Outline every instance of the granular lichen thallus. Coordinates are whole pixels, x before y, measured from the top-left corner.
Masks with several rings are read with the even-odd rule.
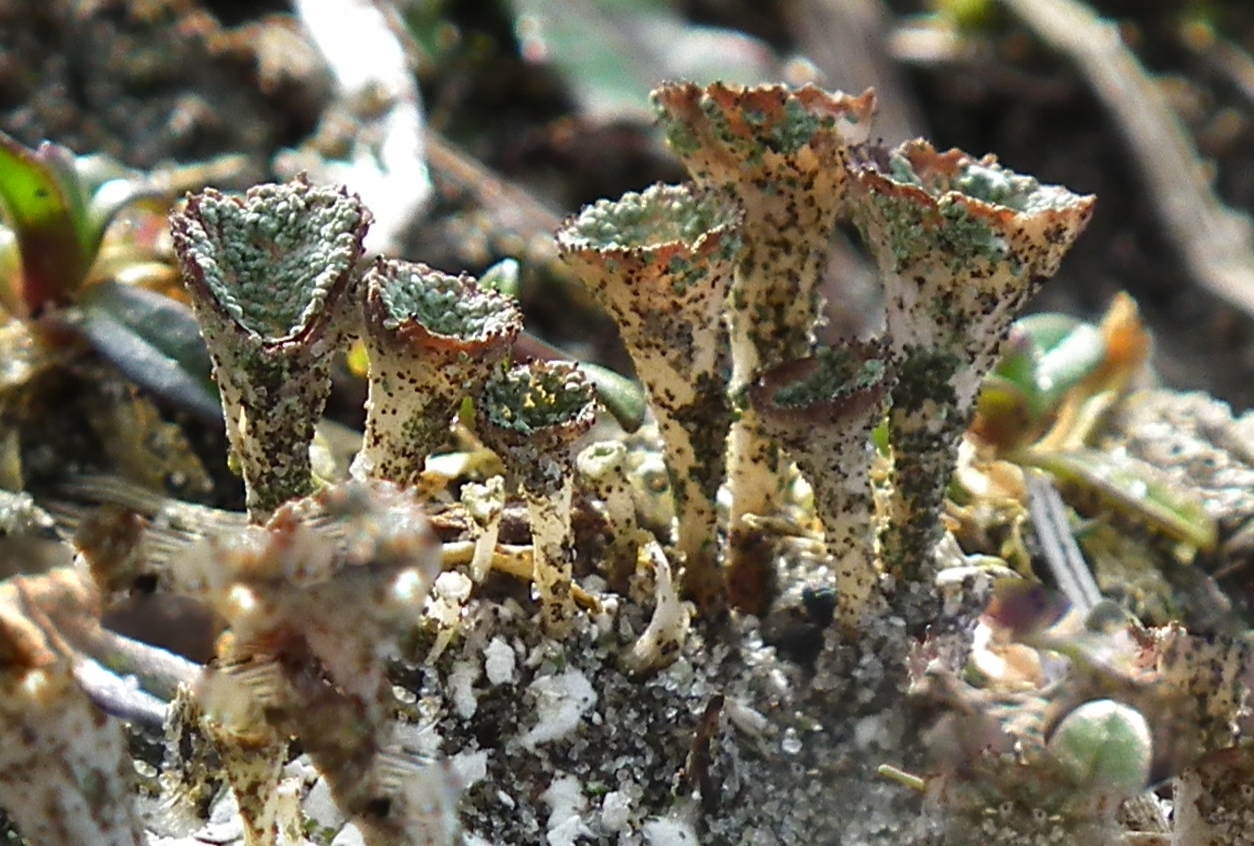
[[[171,214],[171,229],[184,281],[213,361],[213,375],[220,389],[229,440],[244,476],[250,520],[262,523],[278,506],[313,490],[309,446],[331,388],[330,363],[359,318],[357,264],[371,216],[358,199],[341,188],[313,187],[303,176],[287,183],[255,186],[243,198],[224,195],[212,189],[188,197],[185,210]]]
[[[889,438],[893,453],[892,498],[883,539],[883,558],[891,573],[913,580],[925,570],[941,531],[941,509],[962,436],[970,421],[981,381],[996,362],[1010,326],[1043,281],[1055,273],[1063,257],[1091,217],[1094,200],[1001,168],[991,155],[979,160],[957,150],[940,153],[925,141],[911,141],[891,153],[875,147],[858,149],[852,171],[854,217],[877,261],[884,286],[888,333],[897,362],[897,382],[890,401]]]
[[[718,525],[717,492],[725,477],[726,437],[731,418],[725,383],[726,337],[721,319],[739,247],[740,212],[726,196],[698,192],[689,187],[656,185],[639,194],[630,192],[617,201],[600,201],[568,220],[556,235],[560,254],[614,318],[647,393],[662,439],[678,522],[676,547],[683,563],[683,591],[708,616],[718,616],[726,606],[725,585],[717,550]]]
[[[397,771],[419,766],[392,747],[392,697],[386,660],[399,652],[397,640],[416,620],[442,562],[441,546],[426,517],[424,503],[413,493],[381,480],[344,482],[280,507],[265,526],[251,526],[232,535],[209,537],[173,560],[161,577],[171,591],[205,602],[230,626],[219,642],[215,661],[206,669],[196,692],[206,714],[206,729],[215,742],[239,804],[249,844],[274,843],[277,786],[290,738],[297,738],[326,779],[339,809],[356,824],[368,845],[418,843],[414,828],[425,824],[429,797],[413,795]]]
[[[533,581],[542,604],[541,617],[546,632],[559,636],[569,630],[574,611],[573,586],[574,539],[571,523],[571,507],[578,440],[595,422],[596,398],[594,387],[576,366],[566,363],[539,361],[496,370],[475,402],[477,430],[486,445],[498,454],[518,481],[527,504],[533,545]]]
[[[884,417],[893,380],[889,349],[883,343],[852,343],[842,346],[821,349],[813,356],[771,368],[760,376],[749,393],[764,429],[789,451],[813,489],[816,512],[823,524],[827,548],[836,576],[838,622],[849,634],[856,633],[862,616],[875,608],[881,596],[875,555],[874,504],[870,473],[872,460],[871,433]]]
[[[522,328],[522,314],[513,298],[480,286],[470,275],[451,276],[417,263],[379,258],[366,276],[363,334],[369,356],[369,392],[363,448],[355,470],[371,477],[387,479],[403,486],[415,485],[423,471],[426,457],[446,440],[452,419],[464,397],[476,395],[498,362],[505,358]]]
[[[807,356],[822,309],[818,287],[838,224],[848,217],[845,154],[849,146],[869,140],[875,103],[871,90],[856,97],[829,93],[810,86],[795,90],[781,84],[744,89],[717,83],[704,87],[690,83],[666,83],[652,93],[670,148],[681,158],[699,187],[732,193],[744,210],[743,247],[733,280],[728,312],[732,361],[731,396],[741,412],[731,429],[726,466],[731,498],[728,562],[733,604],[757,610],[769,581],[769,558],[759,546],[761,534],[748,526],[746,514],[771,515],[779,504],[788,471],[752,409],[745,406],[744,393],[760,369]]]

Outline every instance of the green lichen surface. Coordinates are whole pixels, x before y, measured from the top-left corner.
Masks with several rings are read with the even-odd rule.
[[[1017,173],[1001,166],[972,160],[965,163],[956,177],[939,177],[935,174],[920,175],[905,155],[896,152],[889,159],[889,175],[898,183],[923,187],[936,197],[954,191],[971,198],[1023,214],[1035,214],[1043,211],[1065,209],[1075,204],[1078,197],[1065,189],[1057,186],[1043,185],[1034,177]]]
[[[576,367],[565,365],[547,365],[541,362],[500,371],[487,383],[480,401],[490,423],[504,430],[526,435],[576,422],[586,414],[595,401],[595,389]]]
[[[879,359],[861,360],[851,350],[843,348],[824,348],[814,356],[815,366],[805,377],[776,391],[773,398],[775,405],[782,408],[802,408],[821,402],[850,396],[882,382],[885,374],[885,363]]]
[[[974,262],[982,261],[993,264],[1004,261],[1010,253],[1008,241],[986,223],[973,216],[961,199],[952,196],[942,197],[934,208],[910,200],[894,196],[877,194],[871,197],[882,229],[882,237],[868,240],[884,242],[897,268],[929,262],[937,264],[944,263],[950,273],[956,274],[968,272]]]
[[[736,222],[736,214],[733,207],[713,196],[696,195],[683,187],[657,185],[638,193],[629,193],[616,201],[600,201],[585,209],[563,233],[563,239],[573,247],[606,250],[644,248],[675,243],[690,245],[717,228],[728,228]]]
[[[208,191],[186,212],[186,231],[191,241],[188,257],[197,264],[214,300],[215,307],[250,332],[267,339],[291,336],[313,323],[326,306],[329,295],[359,257],[366,213],[358,200],[336,189],[315,187],[299,182],[254,187],[243,200]]]
[[[406,322],[412,321],[437,334],[469,340],[482,340],[506,331],[521,320],[517,308],[511,298],[480,286],[467,276],[455,277],[418,265],[392,261],[377,284],[388,314],[383,321],[384,328],[394,330]]]

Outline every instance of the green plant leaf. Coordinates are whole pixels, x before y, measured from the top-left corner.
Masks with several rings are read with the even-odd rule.
[[[5,279],[0,299],[9,310],[24,316],[37,316],[49,305],[64,305],[85,276],[92,259],[84,233],[87,226],[87,213],[72,154],[67,148],[45,142],[34,152],[0,131],[0,199],[9,225],[16,235],[22,268],[19,279]]]
[[[129,379],[141,387],[208,422],[219,422],[223,419],[218,391],[211,377],[211,363],[197,324],[190,310],[179,302],[142,288],[111,281],[106,281],[87,287],[79,301],[82,316],[79,329],[94,349]]]
[[[1206,511],[1200,500],[1175,485],[1153,466],[1127,455],[1083,448],[1056,452],[1029,450],[1011,456],[1015,463],[1045,470],[1064,483],[1078,486],[1095,494],[1116,508],[1147,523],[1167,536],[1189,544],[1203,551],[1212,551],[1217,543],[1218,531],[1216,522]]]

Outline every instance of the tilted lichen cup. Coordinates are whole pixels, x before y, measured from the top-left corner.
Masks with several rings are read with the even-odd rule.
[[[744,209],[743,248],[735,273],[729,305],[732,368],[731,393],[737,403],[759,370],[806,356],[822,309],[818,289],[838,224],[848,217],[845,153],[850,145],[868,141],[875,103],[871,90],[857,97],[829,93],[811,86],[795,89],[781,85],[741,88],[718,83],[703,87],[690,83],[667,83],[652,93],[670,148],[682,159],[698,186],[730,192]],[[756,533],[745,524],[745,514],[769,514],[777,505],[788,472],[748,407],[732,426],[727,460],[731,505],[729,565],[732,583],[746,581],[743,570],[760,568],[750,553]]]
[[[1001,168],[991,156],[979,160],[957,150],[941,153],[924,141],[913,141],[889,153],[876,149],[859,150],[852,171],[857,220],[877,261],[884,284],[888,334],[899,362],[890,415],[890,440],[893,450],[893,504],[884,539],[884,560],[895,573],[911,577],[924,567],[940,534],[940,511],[962,435],[970,421],[981,381],[996,362],[1011,325],[1044,280],[1055,273],[1063,257],[1091,217],[1094,200]]]
[[[522,327],[522,315],[514,298],[480,287],[470,275],[450,276],[420,264],[379,258],[366,276],[363,333],[370,360],[366,426],[360,465],[367,475],[407,486],[415,484],[423,471],[426,457],[446,439],[451,420],[464,397],[476,395],[496,364],[507,355]]]
[[[575,365],[537,361],[496,371],[475,402],[477,430],[487,446],[498,453],[519,482],[527,502],[533,543],[533,580],[542,604],[542,623],[552,635],[567,631],[574,613],[573,582],[574,542],[570,516],[577,441],[595,422],[596,391]]]
[[[213,360],[214,376],[221,392],[228,436],[244,475],[250,519],[259,523],[285,501],[308,494],[313,486],[308,448],[331,387],[329,362],[358,318],[355,292],[359,277],[356,267],[371,214],[342,188],[318,188],[300,177],[288,183],[255,186],[243,198],[226,196],[212,189],[188,198],[185,210],[170,215],[174,242],[185,284]]]
[[[716,615],[725,605],[725,584],[718,559],[717,492],[725,477],[725,441],[731,419],[724,375],[727,353],[726,336],[721,319],[740,242],[735,230],[741,216],[728,198],[693,191],[690,187],[656,185],[639,194],[629,193],[617,201],[599,201],[567,221],[557,235],[560,254],[614,318],[647,393],[662,437],[678,520],[677,548],[684,560],[683,590],[708,615]]]
[[[889,350],[883,344],[853,343],[846,346],[822,349],[816,355],[772,368],[759,376],[749,395],[766,431],[786,447],[814,490],[815,509],[824,526],[827,547],[836,575],[837,621],[847,633],[856,633],[861,617],[874,608],[880,598],[874,543],[874,506],[870,475],[873,452],[870,435],[886,414],[888,396],[893,381]]]

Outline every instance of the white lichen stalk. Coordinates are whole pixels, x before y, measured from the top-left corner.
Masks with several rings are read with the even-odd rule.
[[[845,157],[849,146],[869,140],[875,103],[871,90],[857,97],[829,93],[810,86],[795,90],[781,84],[747,89],[716,83],[704,88],[689,82],[663,85],[652,93],[668,142],[700,187],[732,193],[744,210],[743,247],[735,273],[728,309],[732,360],[731,396],[741,414],[732,425],[727,461],[731,502],[729,576],[732,583],[765,582],[763,563],[755,550],[758,534],[745,522],[745,515],[771,515],[779,504],[789,471],[742,395],[759,370],[808,355],[822,306],[818,290],[838,224],[848,217]]]
[[[617,201],[600,201],[566,222],[557,235],[560,254],[615,320],[649,400],[662,438],[678,522],[676,547],[684,565],[683,590],[709,616],[717,616],[726,605],[726,589],[717,550],[718,522],[717,493],[725,477],[726,436],[731,419],[725,383],[726,337],[721,318],[741,242],[735,230],[741,214],[725,196],[696,193],[690,187],[656,185],[639,194],[629,193]]]
[[[557,636],[568,631],[574,614],[573,583],[574,541],[571,524],[571,509],[577,441],[595,421],[596,401],[594,388],[574,365],[538,361],[494,373],[476,402],[477,428],[486,445],[499,454],[519,483],[527,503],[533,546],[533,582],[542,604],[541,619],[546,631]]]
[[[74,678],[74,658],[47,614],[78,616],[82,621],[99,619],[99,596],[74,573],[62,570],[40,577],[10,580],[0,585],[0,806],[32,846],[48,844],[101,844],[105,846],[138,846],[146,841],[133,801],[134,772],[123,725],[95,705]]]
[[[1052,276],[1091,216],[1094,200],[1001,168],[991,156],[979,160],[957,150],[939,153],[924,141],[914,141],[889,154],[869,149],[853,171],[858,223],[877,260],[884,284],[888,332],[898,363],[898,381],[892,396],[889,437],[893,450],[893,498],[884,541],[884,559],[894,573],[913,579],[926,565],[940,533],[940,511],[954,465],[958,443],[970,421],[981,380],[996,362],[1010,326],[1045,279]]]
[[[884,420],[892,378],[886,346],[856,343],[841,347],[822,349],[814,356],[775,367],[760,376],[749,394],[765,429],[789,451],[813,489],[816,514],[824,525],[826,548],[836,575],[837,620],[847,634],[855,634],[864,615],[877,608],[881,599],[874,533],[875,512],[870,472],[873,458],[872,430]]]
[[[507,355],[522,327],[522,315],[514,298],[482,287],[469,275],[450,276],[421,264],[380,258],[366,276],[363,333],[370,361],[366,424],[359,469],[371,478],[387,479],[405,487],[418,483],[427,456],[447,439],[449,426],[464,397],[476,394],[496,364]]]
[[[340,809],[359,824],[371,844],[401,843],[406,820],[376,812],[381,807],[400,813],[404,803],[389,795],[380,768],[390,759],[392,695],[386,675],[386,660],[398,651],[397,639],[417,617],[442,561],[441,547],[424,515],[423,504],[412,494],[384,481],[347,482],[281,507],[264,527],[251,526],[241,534],[211,537],[177,560],[163,576],[171,590],[205,601],[228,623],[229,633],[220,639],[216,661],[205,673],[198,690],[216,741],[225,748],[224,759],[246,823],[258,832],[273,832],[275,765],[283,763],[289,736],[298,738],[324,776]]]
[[[224,195],[212,189],[188,198],[185,210],[171,214],[172,235],[184,281],[212,358],[214,377],[220,389],[229,442],[244,476],[250,520],[261,523],[281,504],[313,490],[309,446],[331,388],[330,363],[359,319],[356,267],[371,216],[358,199],[342,189],[314,187],[301,177],[287,183],[255,186],[243,198]]]

